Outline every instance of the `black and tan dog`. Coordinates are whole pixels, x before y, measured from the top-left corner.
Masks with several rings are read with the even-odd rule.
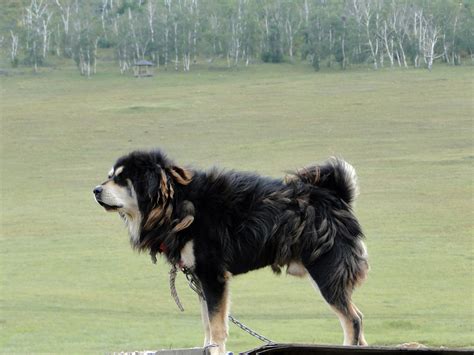
[[[360,226],[352,211],[352,204],[358,192],[356,176],[353,167],[343,160],[332,158],[325,163],[304,168],[282,179],[265,178],[254,174],[218,170],[200,171],[177,166],[160,151],[136,151],[117,160],[106,181],[94,189],[95,198],[106,210],[118,212],[128,227],[132,247],[142,251],[149,251],[154,258],[156,254],[163,254],[172,265],[190,268],[201,282],[206,301],[201,300],[206,345],[214,344],[213,352],[224,353],[228,329],[229,294],[228,283],[231,276],[268,266],[278,273],[285,265],[287,274],[298,276],[309,275],[312,282],[339,317],[344,333],[344,345],[366,345],[362,327],[362,315],[350,298],[354,287],[363,281],[368,271],[367,255]]]

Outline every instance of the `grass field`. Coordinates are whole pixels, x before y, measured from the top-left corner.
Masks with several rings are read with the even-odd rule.
[[[168,267],[162,262],[155,267],[146,256],[131,252],[126,231],[116,215],[106,214],[92,199],[92,188],[103,180],[117,156],[137,148],[163,147],[177,162],[203,168],[214,165],[275,176],[337,153],[352,163],[358,172],[362,192],[355,209],[366,233],[372,269],[367,283],[355,293],[355,300],[365,315],[366,339],[372,344],[396,344],[413,340],[433,346],[474,346],[473,317],[473,67],[447,68],[438,66],[431,73],[423,70],[340,71],[315,73],[309,68],[287,65],[261,65],[239,70],[199,70],[187,74],[167,72],[146,80],[119,76],[115,70],[105,70],[90,79],[80,77],[74,68],[1,77],[1,229],[0,264],[1,276],[0,353],[58,352],[69,353],[101,353],[113,351],[201,346],[202,336],[198,302],[181,277],[177,287],[186,310],[181,315],[168,293]],[[233,314],[272,339],[283,342],[342,344],[342,333],[337,318],[305,280],[285,276],[277,277],[266,269],[236,278],[232,282]],[[231,325],[228,347],[232,351],[247,350],[260,344]]]

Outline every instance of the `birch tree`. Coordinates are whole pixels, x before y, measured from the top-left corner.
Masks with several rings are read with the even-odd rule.
[[[63,31],[60,33],[62,38],[61,43],[63,48],[63,52],[65,56],[72,56],[72,51],[70,41],[70,27],[71,5],[72,7],[71,1],[67,0],[55,0],[56,6],[57,4],[59,16],[63,25]],[[58,38],[59,41],[59,35]]]
[[[283,7],[284,15],[284,24],[285,32],[287,43],[288,53],[290,60],[290,62],[294,62],[295,38],[298,34],[300,30],[305,17],[303,8],[300,8],[298,3],[293,1],[289,1],[284,3]]]
[[[81,75],[89,77],[96,72],[96,66],[98,42],[100,37],[100,32],[98,28],[97,18],[94,12],[95,8],[92,3],[84,4],[76,0],[72,7],[71,18],[72,44],[72,55]]]
[[[41,0],[32,0],[29,6],[25,7],[25,14],[24,12],[23,22],[26,29],[26,49],[28,54],[27,61],[33,64],[34,71],[38,72],[38,65],[42,64],[46,58],[50,33],[49,26],[53,13],[48,8],[48,2]]]
[[[18,43],[19,37],[19,36],[12,31],[14,30],[10,30],[11,39],[10,56],[12,65],[16,67],[18,64],[18,47],[19,41]]]
[[[377,2],[370,0],[354,0],[353,2],[356,12],[361,12],[362,14],[361,18],[363,22],[365,29],[366,38],[372,59],[374,69],[378,69],[379,65],[379,40],[378,36],[379,18],[379,14],[377,10]]]
[[[421,45],[422,51],[427,68],[431,71],[434,60],[443,56],[443,53],[436,53],[436,48],[439,40],[440,34],[440,29],[431,19],[424,17],[422,20],[421,31],[422,35]]]
[[[437,61],[454,65],[461,64],[463,60],[474,60],[473,28],[474,24],[472,4],[464,0],[209,0],[27,0],[17,4],[16,19],[0,27],[0,36],[7,45],[0,48],[13,64],[31,65],[35,71],[46,61],[50,53],[74,59],[82,75],[95,72],[98,48],[110,48],[115,52],[120,72],[126,73],[135,60],[147,59],[167,69],[170,62],[176,70],[191,71],[194,64],[205,57],[212,64],[216,58],[227,59],[227,66],[248,65],[255,58],[267,62],[295,61],[298,56],[309,61],[317,71],[323,63],[329,67],[338,62],[342,70],[351,65],[367,64],[376,70],[389,62],[391,67],[425,66],[431,70]]]

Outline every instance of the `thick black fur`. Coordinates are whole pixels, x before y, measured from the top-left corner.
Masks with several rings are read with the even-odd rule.
[[[150,252],[154,256],[159,253],[163,253],[171,264],[179,264],[182,247],[190,240],[194,242],[195,273],[201,281],[211,309],[217,306],[224,289],[227,271],[236,276],[268,265],[276,272],[293,261],[301,262],[318,285],[324,298],[339,309],[347,309],[354,286],[364,278],[368,268],[365,251],[360,242],[364,235],[351,207],[356,193],[354,187],[349,180],[347,168],[342,160],[334,159],[322,164],[297,171],[285,180],[262,177],[255,174],[213,169],[206,171],[179,168],[160,151],[134,152],[119,159],[114,167],[125,166],[118,183],[126,185],[125,179],[130,179],[136,192],[140,210],[143,217],[139,241],[132,244],[137,249]],[[159,217],[152,223],[146,219],[153,213]]]

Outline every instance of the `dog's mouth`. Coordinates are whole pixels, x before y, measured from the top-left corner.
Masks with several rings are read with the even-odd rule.
[[[100,199],[96,199],[99,204],[107,211],[111,212],[116,211],[121,208],[124,206],[111,205],[107,204],[101,200]]]

